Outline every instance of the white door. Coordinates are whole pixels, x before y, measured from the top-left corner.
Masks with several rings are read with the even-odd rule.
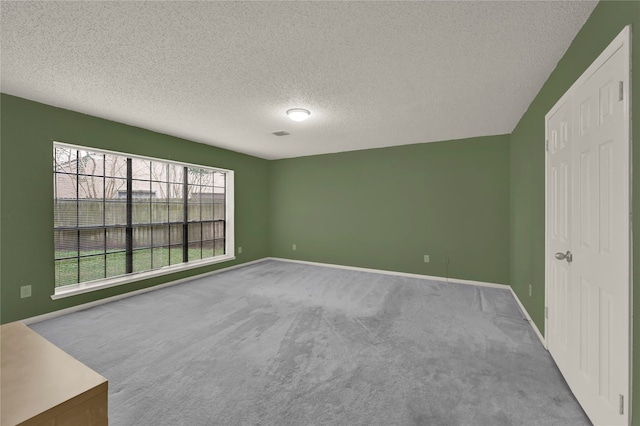
[[[547,135],[549,142],[547,161],[547,265],[548,347],[573,392],[595,425],[629,425],[630,371],[630,320],[631,316],[630,281],[631,253],[630,220],[629,57],[629,28],[626,28],[574,85],[547,116]]]
[[[551,253],[566,253],[571,250],[571,192],[572,160],[571,149],[573,141],[572,136],[572,106],[570,97],[547,119],[548,139],[547,199],[550,213],[547,232],[548,243]],[[551,311],[546,329],[547,345],[560,369],[569,372],[573,361],[569,352],[569,314],[571,301],[569,291],[572,270],[570,263],[566,262],[549,262],[548,299],[555,303],[547,305]]]

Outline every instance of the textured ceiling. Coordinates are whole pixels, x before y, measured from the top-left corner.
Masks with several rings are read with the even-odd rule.
[[[525,1],[491,2],[158,2],[1,2],[1,92],[269,159],[510,133],[593,9],[597,2]],[[311,110],[311,118],[300,123],[289,120],[284,111],[295,106]],[[270,133],[284,129],[292,134],[278,138]]]

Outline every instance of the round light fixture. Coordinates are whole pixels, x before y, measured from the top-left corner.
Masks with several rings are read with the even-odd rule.
[[[295,108],[294,109],[290,109],[286,111],[286,113],[289,117],[291,119],[295,121],[303,121],[310,117],[311,112],[305,109]]]

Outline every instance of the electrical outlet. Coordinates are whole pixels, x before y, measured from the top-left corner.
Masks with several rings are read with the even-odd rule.
[[[430,256],[428,255],[424,255],[424,263],[429,263],[430,261]]]
[[[296,244],[293,244],[292,246],[292,250],[295,250],[293,251],[297,250],[297,248]]]
[[[25,286],[21,286],[20,289],[20,298],[26,298],[31,297],[32,292],[31,289],[31,285],[27,285]]]
[[[529,297],[533,296],[532,295],[532,285],[530,284],[529,283],[528,292]]]
[[[240,245],[237,250],[238,254],[241,254],[242,252],[242,248]]]

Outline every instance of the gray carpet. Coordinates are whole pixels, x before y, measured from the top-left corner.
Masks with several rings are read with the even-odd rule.
[[[111,425],[492,425],[579,425],[590,424],[554,364],[521,313],[509,291],[275,261],[268,261],[180,284],[35,324],[31,328],[109,379],[109,413]]]

